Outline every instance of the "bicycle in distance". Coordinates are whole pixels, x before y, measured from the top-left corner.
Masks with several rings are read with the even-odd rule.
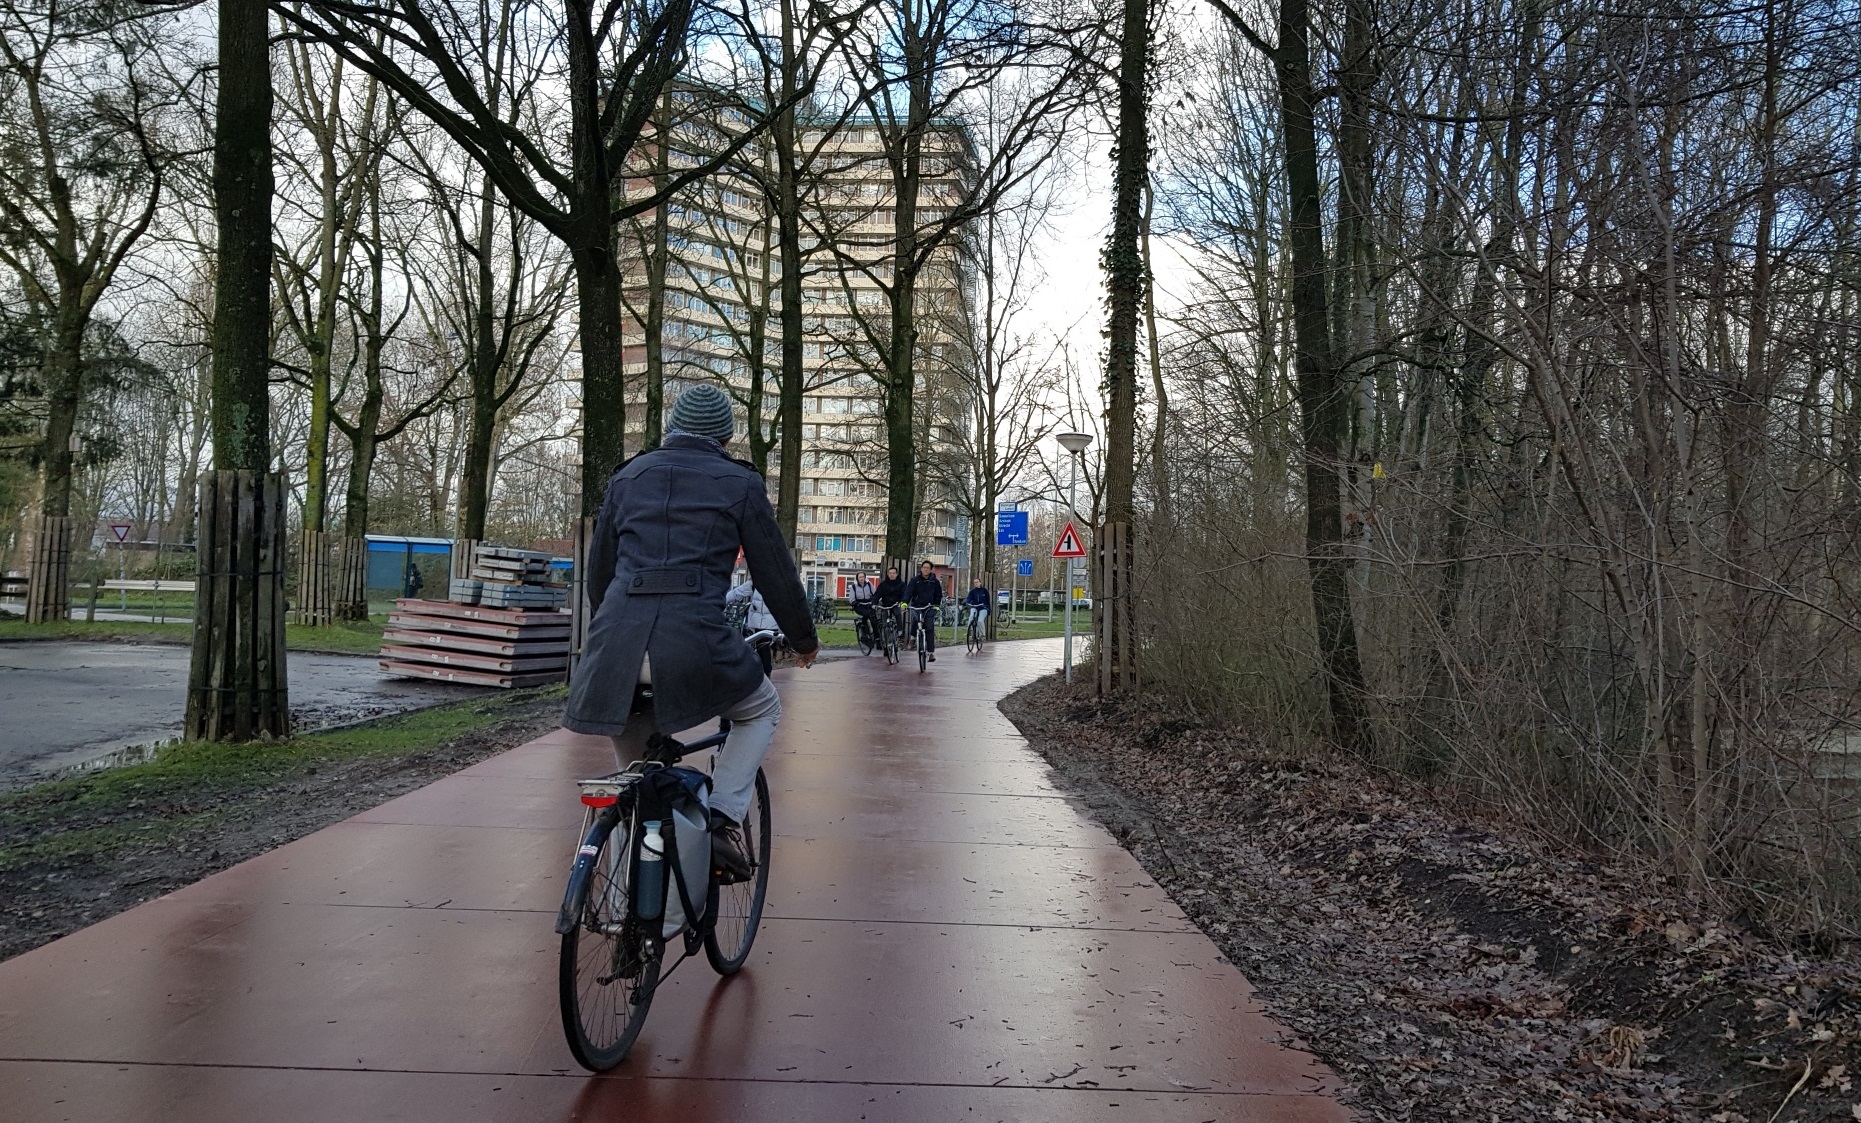
[[[931,657],[931,639],[928,634],[928,628],[937,626],[932,620],[933,615],[941,616],[940,610],[933,607],[926,609],[911,609],[911,645],[917,654],[920,673],[925,672]]]
[[[888,665],[896,665],[900,660],[901,638],[897,606],[886,606],[880,610],[879,644]]]
[[[680,765],[684,758],[723,746],[730,724],[722,720],[718,732],[687,744],[657,732],[648,739],[644,758],[608,776],[578,782],[584,814],[579,846],[554,928],[560,936],[559,995],[563,1026],[572,1055],[586,1069],[605,1072],[625,1060],[643,1025],[658,985],[700,949],[718,975],[734,975],[748,960],[766,900],[771,832],[769,784],[759,768],[752,799],[736,841],[747,862],[747,877],[712,867],[706,773]],[[781,645],[781,633],[765,630],[746,638],[758,650]],[[636,690],[636,713],[653,704],[650,683]],[[669,950],[678,956],[666,966]]]
[[[836,622],[838,618],[838,608],[836,603],[831,599],[823,595],[814,595],[809,600],[810,613],[814,622],[818,624],[831,624]]]

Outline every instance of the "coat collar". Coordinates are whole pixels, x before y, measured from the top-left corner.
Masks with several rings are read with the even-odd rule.
[[[662,442],[661,448],[711,452],[720,455],[727,455],[722,445],[710,438],[678,431],[669,433]]]

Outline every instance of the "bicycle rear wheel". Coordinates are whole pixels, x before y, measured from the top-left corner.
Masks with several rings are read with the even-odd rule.
[[[858,645],[863,655],[869,656],[875,649],[877,645],[873,635],[871,625],[862,618],[856,624],[856,629],[858,640]]]
[[[754,871],[748,881],[722,886],[713,885],[714,899],[711,903],[714,922],[704,941],[707,960],[719,975],[729,976],[739,971],[747,960],[757,932],[766,897],[772,834],[769,791],[765,776],[759,768],[750,805],[741,823],[741,846]]]
[[[559,994],[563,1025],[571,1053],[582,1067],[598,1072],[613,1068],[625,1059],[645,1020],[661,966],[662,944],[652,926],[633,917],[630,872],[637,804],[625,798],[607,832],[599,837],[593,869],[573,904],[578,923],[562,936],[559,963]]]

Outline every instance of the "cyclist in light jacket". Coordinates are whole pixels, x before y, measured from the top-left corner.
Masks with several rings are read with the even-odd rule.
[[[751,581],[745,581],[731,589],[725,596],[726,606],[748,605],[743,628],[746,634],[765,630],[780,631],[780,626]],[[773,671],[773,651],[771,646],[765,645],[758,648],[766,676]]]

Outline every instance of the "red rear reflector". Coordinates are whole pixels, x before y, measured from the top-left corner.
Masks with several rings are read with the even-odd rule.
[[[602,808],[612,806],[618,803],[618,797],[614,795],[582,795],[580,801],[587,806],[595,808]]]

